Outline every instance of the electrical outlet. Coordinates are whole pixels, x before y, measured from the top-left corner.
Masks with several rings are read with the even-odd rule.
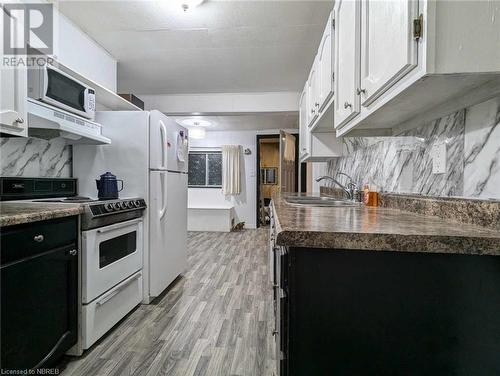
[[[433,162],[432,169],[432,174],[441,174],[446,173],[447,146],[445,142],[437,143],[433,145],[431,153]]]

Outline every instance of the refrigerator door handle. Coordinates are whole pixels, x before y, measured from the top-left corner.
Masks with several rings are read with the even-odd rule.
[[[165,125],[162,120],[161,122],[160,120],[160,124],[161,144],[161,161],[162,165],[161,168],[166,168],[166,158],[167,152],[165,149],[167,145],[167,130]]]
[[[162,206],[160,212],[160,220],[162,220],[166,213],[167,205],[167,200],[166,193],[167,195],[166,188],[166,183],[165,178],[166,172],[161,172],[160,175],[161,192],[162,202]]]

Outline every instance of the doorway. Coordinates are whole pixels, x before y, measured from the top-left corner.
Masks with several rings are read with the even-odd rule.
[[[256,219],[257,227],[269,224],[269,206],[271,201],[272,195],[285,189],[289,192],[296,192],[299,185],[299,170],[298,155],[299,149],[298,134],[287,134],[284,132],[279,132],[282,134],[257,135],[256,142],[256,170],[257,174],[256,195]],[[287,151],[288,157],[284,158],[285,150],[286,135],[291,135],[294,140],[292,157],[290,157],[290,150]]]

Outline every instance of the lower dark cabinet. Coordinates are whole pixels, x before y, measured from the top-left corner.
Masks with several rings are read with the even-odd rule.
[[[299,248],[275,248],[276,274],[277,289],[285,292],[285,301],[277,294],[277,315],[278,341],[277,356],[280,375],[489,375],[500,374],[500,257],[445,254],[358,251]]]
[[[2,263],[0,267],[1,289],[1,362],[0,366],[1,370],[23,370],[50,367],[63,354],[77,342],[78,277],[77,234],[78,226],[77,217],[3,228],[0,236],[2,240]]]

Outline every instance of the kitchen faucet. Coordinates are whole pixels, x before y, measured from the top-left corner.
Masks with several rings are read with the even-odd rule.
[[[353,180],[350,176],[345,173],[341,172],[337,172],[336,175],[341,175],[345,176],[350,180],[348,184],[345,186],[338,181],[338,180],[333,177],[329,176],[322,176],[316,179],[316,182],[319,182],[323,180],[330,180],[340,187],[345,192],[350,200],[354,200],[355,193],[358,189],[357,185],[353,182]]]

